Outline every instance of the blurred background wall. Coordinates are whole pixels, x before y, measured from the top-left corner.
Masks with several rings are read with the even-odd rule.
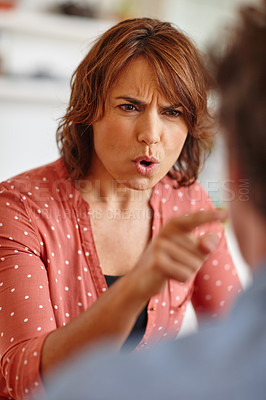
[[[116,22],[127,17],[144,16],[153,17],[173,22],[187,34],[203,52],[215,38],[223,38],[227,31],[227,27],[233,23],[236,17],[236,10],[242,5],[256,3],[256,0],[84,0],[76,1],[54,0],[0,0],[0,181],[24,171],[52,161],[58,158],[55,136],[58,120],[64,113],[69,97],[69,81],[74,70],[85,54],[96,37]],[[227,205],[222,188],[226,185],[226,174],[224,168],[224,155],[222,139],[218,139],[214,150],[199,178],[217,206]],[[227,225],[226,230],[229,246],[244,286],[250,281],[249,270],[241,257],[231,228]]]

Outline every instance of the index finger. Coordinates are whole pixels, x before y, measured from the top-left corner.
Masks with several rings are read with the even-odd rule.
[[[185,232],[189,232],[196,228],[197,227],[204,224],[213,222],[218,220],[222,221],[226,219],[228,215],[226,210],[224,209],[215,209],[211,210],[207,210],[199,211],[194,213],[176,217],[174,219],[179,229],[183,230]]]

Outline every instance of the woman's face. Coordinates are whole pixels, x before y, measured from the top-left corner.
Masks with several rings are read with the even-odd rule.
[[[152,68],[144,58],[140,57],[131,62],[122,72],[111,89],[105,105],[105,113],[101,120],[93,124],[94,140],[94,151],[92,161],[91,176],[102,181],[114,181],[127,187],[138,190],[145,190],[150,189],[162,178],[166,175],[178,158],[182,149],[188,133],[188,128],[183,116],[183,107],[179,104],[170,104],[161,91]]]

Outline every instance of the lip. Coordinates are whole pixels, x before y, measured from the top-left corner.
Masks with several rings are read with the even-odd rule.
[[[137,158],[132,162],[134,162],[138,173],[141,175],[147,176],[153,174],[159,165],[159,161],[154,157],[150,157],[145,155]],[[143,161],[149,163],[149,165],[142,164]]]

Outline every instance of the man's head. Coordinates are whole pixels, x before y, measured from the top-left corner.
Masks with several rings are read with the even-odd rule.
[[[225,131],[226,140],[228,149],[229,167],[229,178],[233,181],[232,186],[235,192],[235,198],[230,205],[234,227],[243,254],[247,261],[252,264],[257,259],[247,255],[247,248],[252,241],[251,232],[257,232],[258,222],[254,223],[254,215],[259,216],[260,221],[265,227],[266,215],[266,188],[265,181],[266,159],[265,155],[266,151],[266,4],[265,1],[260,9],[246,8],[241,11],[241,23],[237,28],[224,54],[218,63],[216,74],[216,80],[220,97],[219,115],[221,124]],[[247,196],[241,196],[241,190],[248,190]],[[248,220],[250,225],[246,226]]]

